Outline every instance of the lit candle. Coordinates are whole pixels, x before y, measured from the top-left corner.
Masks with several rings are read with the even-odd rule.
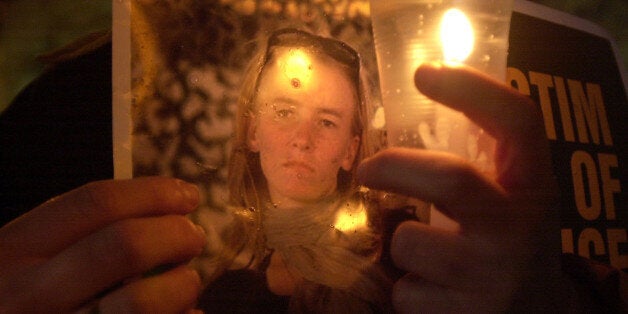
[[[453,8],[446,11],[440,23],[440,39],[443,51],[443,59],[447,62],[464,62],[469,56],[473,50],[474,46],[474,37],[473,28],[468,18],[460,9]]]
[[[370,9],[378,66],[382,100],[385,111],[385,126],[388,137],[388,145],[445,151],[465,158],[479,170],[489,175],[494,175],[493,143],[479,127],[470,122],[465,115],[440,104],[420,93],[414,85],[413,77],[417,67],[426,62],[440,62],[462,64],[476,69],[498,79],[505,79],[508,36],[513,0],[370,0]],[[455,225],[446,221],[441,213],[432,213],[432,223],[448,229],[456,229]]]

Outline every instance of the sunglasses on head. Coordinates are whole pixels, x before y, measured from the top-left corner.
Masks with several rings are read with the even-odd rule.
[[[323,37],[311,34],[307,32],[292,28],[288,28],[278,30],[272,33],[268,40],[268,44],[266,53],[267,59],[273,47],[296,47],[311,48],[320,51],[329,56],[338,62],[358,71],[360,59],[359,55],[355,50],[345,43],[335,39]]]

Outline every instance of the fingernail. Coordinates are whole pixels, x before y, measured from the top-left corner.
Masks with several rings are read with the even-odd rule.
[[[185,201],[189,207],[188,209],[191,211],[195,209],[199,204],[200,200],[199,187],[194,184],[189,183],[181,180],[177,180],[177,183],[180,189],[180,191]]]
[[[204,238],[206,237],[206,232],[204,228],[200,225],[198,224],[194,224],[194,225],[196,229],[198,234]]]

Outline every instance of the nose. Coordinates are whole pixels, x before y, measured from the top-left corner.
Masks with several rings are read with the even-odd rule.
[[[293,137],[291,142],[291,146],[300,150],[306,151],[314,148],[315,138],[315,132],[313,123],[307,121],[303,121],[295,126]]]

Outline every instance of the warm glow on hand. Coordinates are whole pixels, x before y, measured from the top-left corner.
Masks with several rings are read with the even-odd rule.
[[[454,8],[448,10],[443,17],[440,28],[440,37],[445,61],[454,62],[462,62],[466,60],[471,53],[474,47],[474,35],[471,23],[465,14],[459,10]]]

